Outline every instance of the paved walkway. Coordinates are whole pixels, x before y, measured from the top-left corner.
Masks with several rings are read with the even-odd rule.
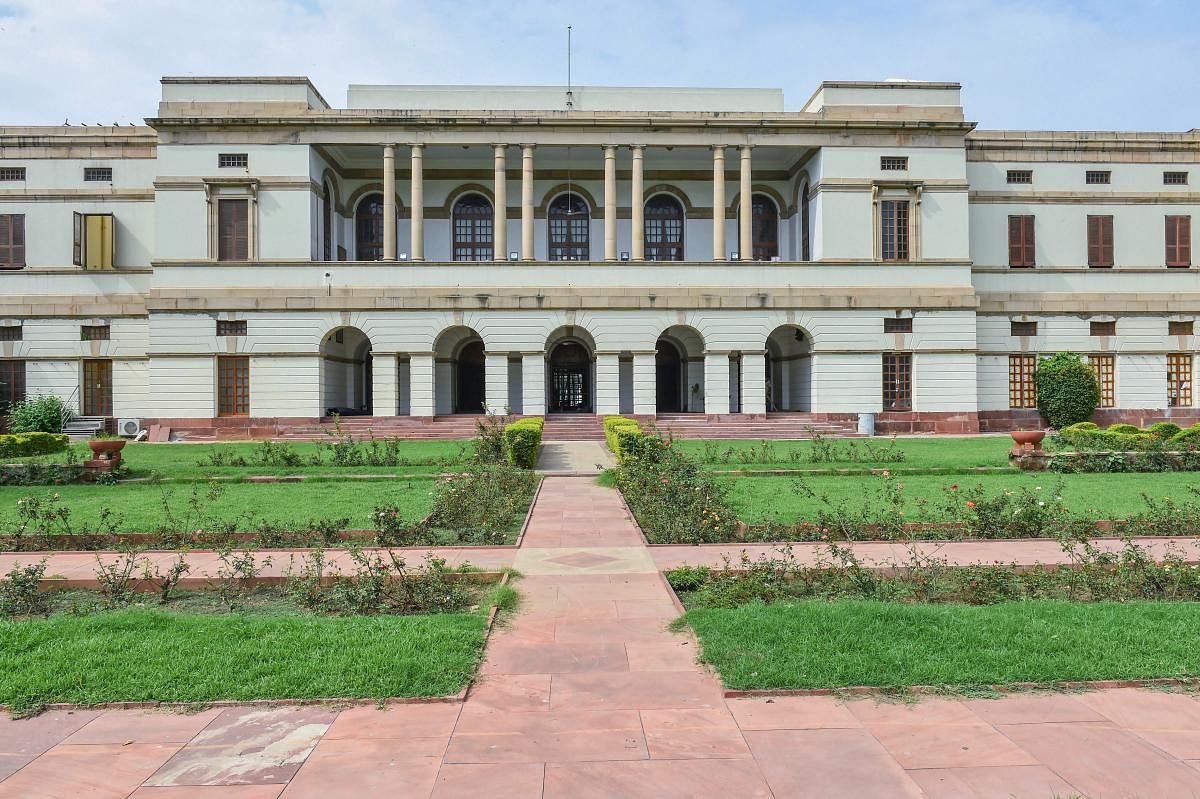
[[[603,443],[594,441],[550,441],[542,443],[535,469],[545,474],[556,475],[597,475],[606,469],[616,465],[611,453]]]
[[[651,556],[614,493],[585,478],[547,478],[522,547],[513,553],[524,601],[520,613],[494,633],[479,680],[466,702],[372,708],[227,708],[186,715],[138,711],[53,712],[25,721],[0,720],[0,797],[97,797],[265,799],[269,797],[570,797],[1004,797],[1140,797],[1163,799],[1200,797],[1200,698],[1130,689],[1078,694],[1020,694],[997,700],[926,699],[914,704],[881,704],[869,699],[844,702],[826,697],[725,700],[717,680],[695,663],[695,644],[665,627],[677,613]]]

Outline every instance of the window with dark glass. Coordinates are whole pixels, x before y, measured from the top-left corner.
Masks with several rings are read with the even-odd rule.
[[[81,333],[81,340],[86,341],[110,340],[111,336],[111,330],[110,325],[82,325],[80,329]]]
[[[811,227],[810,212],[809,188],[807,184],[802,187],[801,204],[801,261],[811,261],[810,229]]]
[[[381,194],[369,194],[361,199],[357,206],[355,216],[356,244],[356,261],[372,261],[383,260],[384,210],[383,198]]]
[[[249,201],[245,199],[219,199],[218,204],[218,260],[244,261],[249,259]]]
[[[1187,335],[1189,336],[1194,334],[1194,320],[1184,320],[1174,321],[1168,321],[1168,335]]]
[[[912,355],[908,353],[884,353],[882,357],[883,395],[883,410],[888,411],[906,411],[912,409]]]
[[[909,259],[909,200],[885,200],[880,202],[881,224],[881,249],[882,259],[886,261],[904,261]]]
[[[16,269],[25,267],[25,219],[23,214],[0,214],[0,269]]]
[[[458,200],[453,207],[453,231],[452,252],[454,261],[489,261],[494,259],[494,217],[492,203],[480,194],[468,194]]]
[[[0,167],[0,181],[22,181],[26,180],[26,167]]]
[[[84,181],[112,182],[113,171],[111,167],[84,167]]]
[[[1090,336],[1116,336],[1116,320],[1112,321],[1091,321],[1089,326]]]
[[[26,364],[25,360],[9,359],[0,359],[0,416],[6,416],[11,405],[24,401],[26,397]]]
[[[548,258],[552,261],[585,261],[590,259],[590,210],[587,204],[577,193],[564,193],[554,198],[549,207],[547,215],[549,244],[548,249]]]
[[[1030,215],[1009,215],[1008,220],[1008,232],[1009,266],[1013,268],[1031,268],[1035,266],[1034,216]]]
[[[1087,242],[1088,266],[1092,268],[1108,268],[1114,265],[1114,250],[1113,217],[1109,215],[1087,215]]]
[[[1033,171],[1029,169],[1007,169],[1006,180],[1008,184],[1031,184]]]
[[[1106,185],[1111,183],[1111,171],[1103,170],[1087,170],[1085,173],[1085,183],[1089,185]]]
[[[646,259],[650,261],[684,261],[684,211],[679,201],[670,195],[660,194],[653,197],[646,203],[644,217],[644,246]]]
[[[15,325],[0,325],[0,341],[19,341],[23,340],[23,327],[20,323]]]
[[[1037,321],[1010,321],[1010,335],[1020,337],[1037,336]]]
[[[884,317],[884,333],[911,333],[913,328],[913,322],[912,317]]]
[[[1163,173],[1163,185],[1187,185],[1188,181],[1188,173],[1185,171],[1167,171]]]
[[[886,171],[903,171],[908,169],[908,157],[904,156],[880,156],[880,169]]]
[[[777,207],[772,199],[762,194],[753,194],[752,199],[752,258],[756,261],[768,261],[779,255],[778,237],[779,217]]]
[[[332,246],[332,224],[333,206],[331,196],[331,189],[328,185],[324,188],[322,203],[322,255],[324,261],[331,261],[333,253]]]
[[[217,384],[218,416],[248,416],[250,411],[249,356],[218,356],[217,361]]]
[[[1191,266],[1190,240],[1191,222],[1191,215],[1167,215],[1165,219],[1166,266],[1177,268],[1186,268]]]
[[[244,168],[248,167],[248,154],[244,153],[222,153],[218,155],[218,168]]]
[[[243,336],[247,335],[247,322],[244,320],[216,320],[216,336]]]

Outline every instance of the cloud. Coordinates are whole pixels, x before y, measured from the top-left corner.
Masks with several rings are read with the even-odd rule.
[[[566,79],[565,27],[574,25],[574,75],[576,84],[641,85],[782,86],[792,109],[799,107],[820,80],[900,77],[962,81],[968,117],[987,127],[1175,130],[1195,127],[1200,98],[1200,46],[1195,9],[1184,2],[1090,3],[939,1],[916,4],[851,0],[842,3],[613,0],[603,3],[477,0],[469,4],[367,0],[16,0],[0,4],[0,79],[7,88],[0,100],[0,124],[133,121],[155,114],[161,75],[308,75],[332,104],[342,104],[349,83],[563,83]]]

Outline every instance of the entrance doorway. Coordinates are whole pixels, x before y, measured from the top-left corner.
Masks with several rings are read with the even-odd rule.
[[[346,416],[371,415],[373,411],[372,345],[370,339],[359,328],[347,326],[334,329],[324,336],[320,345],[321,367],[321,412],[327,416],[337,415]]]
[[[683,394],[682,377],[682,357],[677,347],[665,339],[660,338],[656,345],[656,411],[661,414],[682,411],[681,403]]]
[[[454,362],[455,370],[455,400],[453,412],[457,414],[480,414],[484,413],[485,393],[485,352],[483,340],[477,338],[468,342],[461,347]]]
[[[105,359],[88,359],[83,361],[83,380],[81,410],[83,416],[102,417],[109,417],[113,415],[112,396],[112,361]]]
[[[549,386],[548,413],[592,413],[591,390],[591,357],[589,351],[581,342],[574,340],[566,340],[555,345],[550,354],[548,380]]]

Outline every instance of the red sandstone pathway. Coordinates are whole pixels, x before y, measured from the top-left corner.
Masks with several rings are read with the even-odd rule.
[[[49,712],[29,721],[0,720],[0,797],[132,797],[161,799],[303,797],[555,797],[996,797],[1141,797],[1161,799],[1200,798],[1200,698],[1131,689],[1075,694],[1020,694],[997,700],[926,699],[914,704],[880,704],[871,699],[843,702],[825,697],[725,700],[717,680],[695,664],[695,645],[664,627],[677,613],[657,571],[664,557],[647,551],[614,492],[583,478],[547,478],[522,547],[513,556],[525,601],[518,616],[494,632],[479,681],[466,702],[337,710],[317,707],[216,709],[190,715],[137,711]]]

